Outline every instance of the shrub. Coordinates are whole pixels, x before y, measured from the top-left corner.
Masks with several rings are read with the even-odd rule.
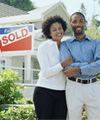
[[[87,117],[86,112],[84,107],[83,105],[82,112],[82,120],[87,120]]]
[[[34,104],[33,100],[32,99],[24,98],[26,97],[22,98],[21,100],[15,101],[16,104]]]
[[[24,106],[18,108],[10,107],[9,107],[8,111],[1,111],[0,116],[0,120],[36,120],[35,109],[35,108],[31,106],[27,107],[22,107]]]
[[[18,77],[18,72],[17,71],[13,71],[9,69],[10,70],[6,70],[3,72],[0,71],[0,104],[15,104],[16,102],[17,101],[22,99],[23,97],[22,93],[19,92],[18,89],[22,89],[25,87],[22,85],[17,85],[14,83],[20,81],[21,78]]]

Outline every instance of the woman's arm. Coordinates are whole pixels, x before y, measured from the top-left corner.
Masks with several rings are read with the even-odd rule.
[[[74,63],[74,59],[72,57],[68,57],[61,62],[61,66],[64,67],[67,65]]]
[[[38,49],[38,52],[37,57],[40,65],[41,71],[46,78],[51,77],[57,74],[62,70],[63,70],[63,67],[66,66],[66,65],[71,63],[75,61],[72,59],[74,58],[70,57],[64,60],[60,63],[58,59],[58,64],[55,65],[51,67],[50,62],[50,58],[48,53],[47,52],[47,46],[40,45]]]

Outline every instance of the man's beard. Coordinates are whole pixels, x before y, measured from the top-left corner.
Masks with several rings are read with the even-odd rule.
[[[74,34],[79,35],[80,35],[84,34],[84,30],[83,30],[79,32],[78,32],[75,30],[73,30]]]

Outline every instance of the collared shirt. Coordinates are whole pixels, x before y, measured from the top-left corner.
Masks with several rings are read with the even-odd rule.
[[[37,57],[40,65],[40,70],[41,68],[39,75],[39,79],[36,86],[39,86],[55,90],[65,90],[65,77],[62,71],[63,70],[63,66],[62,68],[60,61],[59,63],[59,52],[57,44],[57,42],[55,42],[50,39],[51,40],[48,40],[44,42],[39,46],[38,51]]]
[[[61,44],[59,49],[60,53],[59,57],[60,61],[60,62],[64,60],[65,59],[70,56],[74,58],[74,63],[71,64],[66,66],[79,67],[81,68],[81,74],[79,73],[75,75],[74,76],[74,77],[84,79],[90,79],[95,78],[98,73],[99,73],[100,69],[100,40],[91,38],[88,38],[85,34],[85,39],[84,37],[83,41],[78,40],[74,35],[74,37],[63,42]],[[88,64],[88,62],[93,62],[90,64]]]

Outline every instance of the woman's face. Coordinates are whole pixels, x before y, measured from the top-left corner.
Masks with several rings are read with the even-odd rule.
[[[50,27],[50,36],[52,37],[52,41],[60,41],[62,39],[64,32],[62,25],[60,23],[56,22],[57,23],[53,23]]]

